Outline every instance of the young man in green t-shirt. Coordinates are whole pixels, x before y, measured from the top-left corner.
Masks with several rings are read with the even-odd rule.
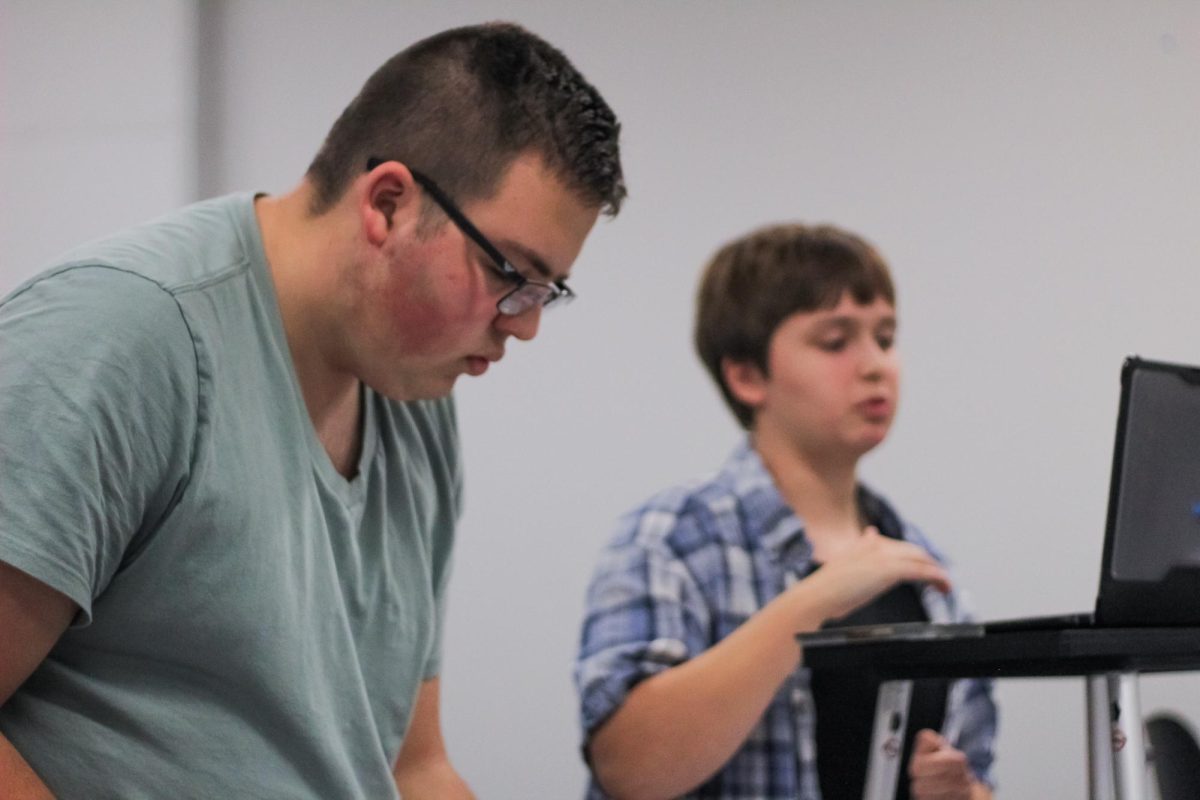
[[[470,791],[446,758],[438,720],[441,620],[462,482],[451,389],[461,374],[480,375],[503,356],[507,340],[534,338],[543,308],[570,298],[567,275],[599,213],[616,214],[625,193],[613,111],[559,51],[516,25],[495,24],[452,30],[415,44],[382,65],[342,114],[298,187],[278,197],[245,193],[208,201],[79,249],[0,301],[0,782],[5,798],[68,797],[469,797]]]

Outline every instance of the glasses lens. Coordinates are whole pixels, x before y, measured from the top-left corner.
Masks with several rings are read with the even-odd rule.
[[[561,294],[557,288],[551,285],[530,282],[523,285],[502,298],[498,305],[498,309],[501,313],[512,316],[519,315],[537,306],[548,306]]]

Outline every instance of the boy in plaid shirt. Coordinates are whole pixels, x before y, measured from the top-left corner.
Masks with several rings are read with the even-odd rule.
[[[714,478],[665,491],[624,517],[593,578],[576,671],[594,797],[797,798],[812,800],[862,797],[877,683],[861,675],[808,673],[793,634],[832,625],[923,619],[941,622],[966,620],[942,557],[927,539],[857,477],[857,462],[888,434],[897,407],[899,374],[894,290],[886,263],[865,240],[837,228],[782,225],[759,230],[722,248],[708,266],[699,291],[695,341],[701,358],[748,435]],[[898,797],[988,799],[996,715],[988,681],[917,681]],[[936,730],[958,731],[950,742]]]

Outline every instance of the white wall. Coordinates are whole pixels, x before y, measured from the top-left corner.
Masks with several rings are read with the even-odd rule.
[[[519,20],[561,47],[603,92],[624,122],[624,157],[632,196],[619,219],[598,226],[574,271],[580,302],[546,319],[537,343],[514,348],[499,370],[459,388],[469,492],[452,598],[443,701],[446,735],[457,762],[484,798],[571,797],[582,785],[570,672],[586,580],[617,515],[657,488],[715,467],[738,435],[688,347],[692,294],[699,266],[720,242],[767,221],[833,221],[868,235],[890,257],[899,285],[907,395],[893,438],[866,463],[865,474],[950,551],[980,613],[993,617],[1085,609],[1094,602],[1121,357],[1128,353],[1200,363],[1195,304],[1200,285],[1200,6],[1189,2],[613,3],[213,3],[221,39],[202,48],[206,91],[200,120],[221,142],[200,179],[164,180],[196,145],[179,89],[196,30],[183,6],[128,2],[51,4],[4,0],[1,207],[0,281],[9,286],[43,257],[137,213],[145,217],[177,203],[181,188],[286,190],[296,182],[332,120],[379,62],[413,40],[445,27],[497,17]],[[1005,797],[1070,797],[1084,794],[1083,688],[1073,680],[1003,682],[999,775]],[[1144,679],[1144,706],[1179,705],[1200,721],[1200,692],[1194,675]],[[139,137],[155,131],[164,154],[154,169],[140,169]],[[111,135],[114,149],[45,173],[73,147],[103,148]],[[130,128],[100,123],[113,109],[143,107]],[[19,136],[26,107],[48,127]]]
[[[183,204],[193,198],[195,178],[194,95],[194,55],[191,44],[195,13],[192,3],[143,0],[96,3],[79,0],[0,0],[0,291],[6,290],[68,247]]]

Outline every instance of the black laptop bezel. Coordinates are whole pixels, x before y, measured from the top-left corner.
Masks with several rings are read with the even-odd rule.
[[[1200,568],[1179,568],[1171,570],[1164,579],[1156,581],[1138,581],[1117,578],[1112,571],[1122,486],[1121,477],[1124,461],[1130,410],[1134,393],[1132,384],[1136,374],[1145,371],[1164,372],[1200,387],[1200,367],[1145,359],[1130,355],[1123,365],[1121,376],[1122,387],[1110,485],[1101,575],[1096,605],[1096,625],[1105,627],[1196,626],[1198,617],[1197,600],[1200,595]]]

